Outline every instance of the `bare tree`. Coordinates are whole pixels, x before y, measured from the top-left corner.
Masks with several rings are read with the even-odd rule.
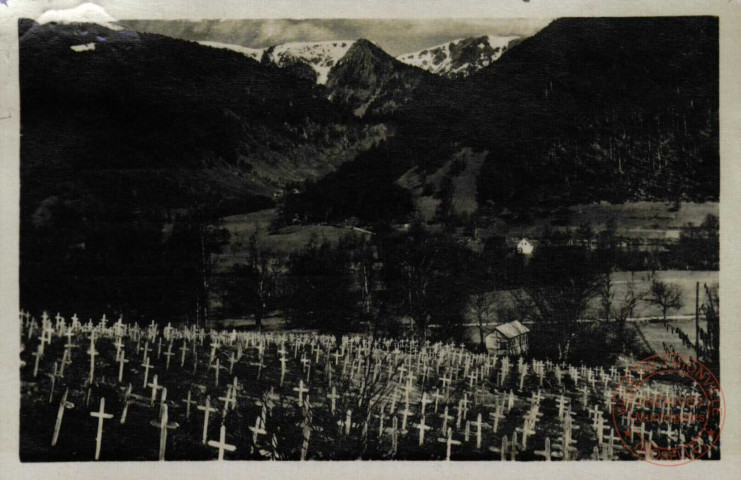
[[[380,343],[370,340],[365,346],[362,353],[346,358],[349,363],[349,372],[343,375],[344,366],[338,366],[332,383],[327,383],[325,378],[325,387],[328,391],[335,387],[338,397],[335,416],[342,420],[349,409],[352,413],[353,424],[360,427],[352,430],[351,437],[344,439],[345,445],[354,445],[358,458],[362,458],[372,444],[377,444],[381,440],[369,430],[374,415],[382,415],[391,396],[404,383],[404,377],[400,375],[399,367],[404,363],[404,357],[380,347]],[[329,362],[326,368],[336,370]]]
[[[522,290],[513,290],[511,294],[520,317],[532,321],[545,355],[553,354],[561,361],[568,361],[572,344],[583,329],[582,320],[591,300],[600,294],[600,280],[605,273],[605,266],[585,248],[577,247],[549,247],[541,248],[537,256],[531,261]]]
[[[635,310],[640,302],[645,298],[647,292],[640,292],[635,290],[635,285],[632,281],[628,283],[627,290],[621,298],[615,301],[615,295],[611,275],[608,273],[603,275],[599,285],[600,311],[599,320],[609,328],[616,339],[616,344],[619,351],[624,352],[626,346],[630,344],[631,338],[626,327],[628,319],[634,316]]]
[[[255,280],[253,286],[255,296],[257,300],[257,306],[253,310],[257,329],[260,330],[262,326],[262,322],[268,310],[268,304],[276,297],[278,272],[281,268],[281,264],[277,259],[277,255],[263,243],[261,236],[261,230],[256,222],[254,233],[249,237],[249,246],[250,264],[255,276]]]
[[[652,281],[650,289],[646,298],[646,302],[652,305],[658,306],[661,310],[663,320],[666,321],[668,311],[674,309],[678,309],[682,306],[681,291],[677,285],[662,281],[655,278]]]
[[[493,330],[488,328],[489,323],[496,312],[496,304],[493,294],[486,292],[477,292],[470,297],[469,304],[469,309],[476,323],[480,339],[480,347],[483,352],[488,352],[484,338]]]

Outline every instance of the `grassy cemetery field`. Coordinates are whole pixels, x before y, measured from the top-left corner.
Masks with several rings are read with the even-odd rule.
[[[614,399],[627,395],[618,386],[624,375],[641,375],[624,368],[598,368],[475,354],[460,346],[422,343],[411,340],[324,336],[312,333],[219,331],[156,325],[132,325],[104,318],[95,322],[44,316],[38,320],[21,314],[21,461],[272,459],[365,459],[636,460],[616,434],[611,412]],[[669,447],[703,432],[691,422],[665,428],[644,423],[619,426],[647,439],[650,448]],[[688,398],[693,392],[677,384],[644,381],[638,397],[658,399]],[[704,457],[719,458],[717,446]]]
[[[695,355],[693,349],[686,345],[681,340],[676,334],[674,329],[679,328],[688,333],[692,342],[697,342],[695,335],[695,319],[678,319],[670,321],[667,326],[663,322],[653,321],[654,322],[644,321],[637,322],[633,325],[640,333],[641,338],[645,340],[649,348],[655,352],[664,352],[669,347],[673,348],[675,352],[685,355]]]
[[[717,287],[719,283],[719,271],[699,271],[665,270],[652,273],[647,271],[627,272],[613,272],[611,276],[616,298],[623,298],[629,286],[638,292],[647,292],[650,288],[652,278],[675,285],[679,288],[681,295],[681,308],[671,310],[670,316],[695,316],[695,291],[696,283],[699,282],[701,286],[706,284],[711,287]],[[643,318],[655,317],[661,317],[661,309],[655,305],[649,305],[644,302],[636,309],[635,316]],[[592,302],[596,305],[599,302]]]

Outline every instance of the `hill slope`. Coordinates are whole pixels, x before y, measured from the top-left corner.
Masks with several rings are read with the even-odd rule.
[[[97,24],[39,24],[22,20],[20,42],[22,121],[22,175],[25,207],[33,209],[49,196],[91,194],[101,200],[150,206],[181,206],[198,191],[213,191],[234,200],[269,194],[287,182],[323,175],[386,136],[385,127],[362,124],[326,100],[324,91],[309,81],[302,81],[279,68],[265,65],[237,53],[155,35],[142,34],[129,30],[113,30]]]
[[[717,200],[719,191],[718,120],[718,19],[706,17],[660,18],[560,19],[506,52],[499,60],[448,91],[423,97],[405,111],[406,136],[420,138],[423,131],[428,143],[438,138],[454,138],[466,145],[490,152],[479,177],[479,204],[490,200],[506,204],[528,204],[571,203],[598,200]]]

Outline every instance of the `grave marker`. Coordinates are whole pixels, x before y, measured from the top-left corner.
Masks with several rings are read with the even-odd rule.
[[[105,398],[101,398],[99,411],[95,412],[90,412],[90,416],[98,418],[98,423],[96,439],[96,443],[95,460],[99,459],[102,440],[103,424],[104,420],[112,418],[114,416],[111,414],[105,413]]]
[[[52,447],[56,446],[58,438],[62,423],[64,413],[65,409],[69,409],[74,408],[74,404],[67,401],[68,393],[68,389],[65,389],[65,391],[59,405],[59,409],[57,415],[51,445]]]
[[[427,430],[431,430],[432,427],[425,425],[425,418],[424,414],[421,418],[420,423],[415,427],[419,429],[419,446],[423,446],[424,440],[425,431]]]
[[[167,436],[168,430],[174,430],[180,426],[175,422],[169,422],[168,415],[168,408],[166,404],[162,404],[161,411],[160,421],[152,420],[149,424],[160,429],[160,438],[158,458],[160,462],[165,460],[165,455]]]
[[[207,396],[205,401],[205,405],[201,406],[200,404],[197,408],[200,410],[204,411],[204,421],[203,428],[202,443],[206,444],[207,440],[208,430],[208,426],[210,413],[218,411],[210,406],[210,398],[211,397]]]
[[[153,364],[152,366],[149,361],[149,357],[145,357],[142,366],[145,370],[144,375],[143,387],[141,388],[146,388],[148,384],[149,369],[153,368]]]
[[[218,455],[218,460],[221,461],[224,459],[224,451],[232,452],[236,450],[236,446],[225,443],[226,430],[223,424],[220,429],[220,439],[218,442],[213,440],[208,441],[208,445],[212,447],[217,448],[219,452]]]
[[[130,361],[127,359],[125,359],[125,350],[121,350],[120,356],[118,360],[119,364],[118,383],[122,383],[124,368],[125,363],[127,363]]]
[[[192,393],[192,392],[190,388],[188,390],[187,399],[183,399],[182,401],[187,404],[186,405],[186,419],[189,419],[190,415],[191,405],[197,404],[197,402],[192,400],[191,401]]]
[[[451,455],[451,449],[452,445],[460,445],[462,442],[452,439],[452,428],[448,428],[447,433],[447,438],[438,438],[438,441],[441,442],[446,443],[446,456],[445,460],[449,462]]]
[[[308,393],[309,389],[304,387],[304,385],[303,380],[300,380],[299,387],[294,387],[293,390],[298,392],[298,405],[299,407],[303,406],[303,393]]]
[[[163,388],[162,386],[158,384],[158,376],[154,375],[152,383],[149,383],[148,386],[152,389],[151,396],[150,405],[154,405],[156,399],[157,391]]]

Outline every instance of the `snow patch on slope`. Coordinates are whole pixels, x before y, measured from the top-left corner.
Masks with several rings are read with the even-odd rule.
[[[265,49],[261,49],[246,47],[239,45],[230,44],[218,42],[210,41],[199,41],[198,43],[201,45],[214,48],[223,49],[229,50],[244,54],[244,55],[259,61],[261,60],[263,53]]]
[[[101,6],[91,3],[85,3],[71,9],[49,10],[43,13],[36,21],[38,24],[55,23],[61,24],[82,23],[92,23],[100,25],[113,30],[123,30],[121,26],[116,24],[117,20],[106,12]]]
[[[73,51],[77,52],[94,51],[95,49],[95,43],[86,43],[88,44],[75,45],[70,47]]]

